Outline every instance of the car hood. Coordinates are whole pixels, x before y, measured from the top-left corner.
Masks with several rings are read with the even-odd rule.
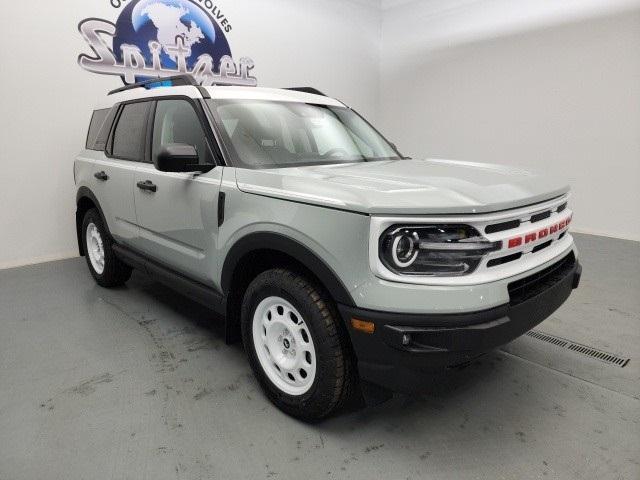
[[[492,212],[529,205],[562,195],[570,190],[567,184],[554,178],[532,173],[518,168],[459,161],[429,159],[425,160],[399,160],[255,170],[237,169],[236,176],[239,190],[249,193],[371,214],[458,214]]]

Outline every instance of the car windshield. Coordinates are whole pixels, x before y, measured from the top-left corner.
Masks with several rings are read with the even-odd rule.
[[[373,161],[378,160],[400,159],[401,155],[365,120],[349,108],[305,103],[256,100],[226,100],[207,100],[218,124],[225,144],[235,166],[256,169]]]

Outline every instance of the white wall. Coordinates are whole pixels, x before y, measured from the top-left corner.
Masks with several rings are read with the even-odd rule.
[[[486,0],[410,1],[386,0],[382,31],[380,117],[382,130],[408,154],[417,157],[435,157],[523,165],[568,179],[573,188],[574,230],[640,240],[640,12],[637,1],[601,2],[594,0],[555,2],[544,0]],[[619,8],[596,18],[605,6]]]
[[[9,2],[3,5],[3,14],[0,18],[0,63],[2,70],[0,77],[1,112],[0,119],[0,268],[4,268],[77,255],[74,224],[75,196],[72,174],[73,158],[83,146],[92,106],[101,95],[122,84],[119,79],[87,73],[77,66],[77,55],[90,51],[77,30],[77,23],[88,16],[116,20],[117,13],[106,0],[69,0],[54,2],[41,0],[29,2]],[[233,29],[228,36],[234,57],[251,56],[256,62],[255,74],[262,86],[314,86],[342,99],[374,119],[377,115],[379,62],[380,14],[378,1],[301,0],[217,0],[217,4],[232,23]]]

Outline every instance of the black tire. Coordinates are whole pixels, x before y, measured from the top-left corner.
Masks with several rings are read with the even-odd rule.
[[[357,379],[354,368],[355,362],[346,330],[332,300],[322,287],[304,276],[281,268],[266,271],[257,276],[246,290],[241,311],[241,321],[243,341],[251,367],[266,395],[276,406],[289,415],[308,422],[318,421],[339,410],[350,397],[355,390]],[[274,296],[280,297],[288,301],[302,316],[312,338],[317,362],[315,377],[308,391],[300,395],[291,395],[278,388],[267,376],[257,356],[253,339],[253,318],[257,307],[265,298]]]
[[[90,271],[95,280],[100,286],[109,288],[123,285],[130,277],[132,272],[132,268],[125,264],[117,258],[112,248],[114,242],[104,226],[101,216],[96,209],[90,209],[85,214],[82,225],[82,235],[81,237],[86,260]],[[95,269],[90,258],[87,242],[87,229],[91,224],[95,225],[102,241],[104,256],[104,270],[100,273]]]

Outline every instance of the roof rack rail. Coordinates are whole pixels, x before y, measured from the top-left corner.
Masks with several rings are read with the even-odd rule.
[[[300,92],[318,95],[324,96],[326,97],[327,95],[315,88],[311,87],[290,87],[284,89],[287,90],[296,91]]]
[[[110,95],[138,88],[144,88],[149,89],[155,86],[194,86],[198,87],[200,86],[193,76],[185,74],[172,76],[153,78],[152,79],[124,86],[113,90],[107,94]]]

